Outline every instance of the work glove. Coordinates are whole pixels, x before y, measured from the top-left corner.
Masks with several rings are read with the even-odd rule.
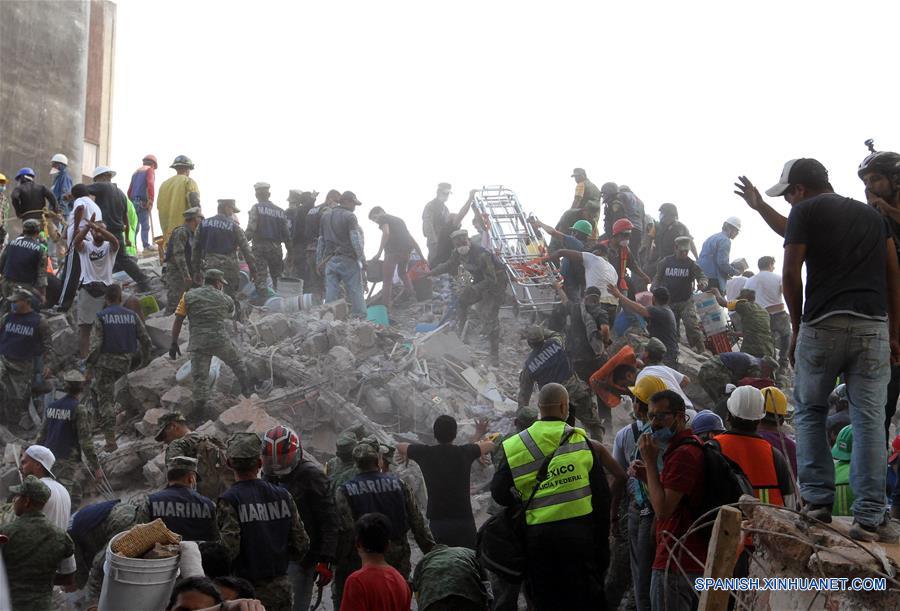
[[[320,562],[315,565],[315,570],[318,575],[316,582],[316,587],[324,587],[331,583],[333,577],[333,573],[328,563]]]
[[[171,345],[168,353],[171,359],[174,360],[182,354],[179,346],[175,341]]]

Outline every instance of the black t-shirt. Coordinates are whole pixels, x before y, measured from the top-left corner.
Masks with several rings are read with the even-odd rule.
[[[407,456],[418,464],[423,474],[428,495],[426,517],[433,519],[459,519],[472,518],[470,495],[470,474],[472,462],[481,456],[480,448],[475,444],[468,444],[460,446],[449,444],[440,444],[432,446],[417,444],[413,444],[408,447]]]
[[[384,215],[384,224],[387,224],[389,228],[389,237],[385,249],[385,253],[400,254],[405,254],[410,252],[412,248],[412,238],[405,223],[401,218],[391,215]]]
[[[121,192],[115,184],[106,182],[99,182],[88,185],[88,189],[89,193],[95,196],[95,202],[101,211],[104,223],[109,231],[114,234],[118,234],[124,230],[125,222],[127,211],[127,203],[125,194]]]
[[[886,246],[889,232],[887,223],[877,210],[863,203],[834,194],[822,194],[800,202],[793,206],[788,217],[784,245],[806,244],[806,262],[807,277],[802,321],[809,323],[834,313],[850,313],[872,318],[886,318],[887,312]]]
[[[667,351],[663,359],[664,365],[673,366],[677,361],[679,349],[677,329],[675,317],[673,311],[667,306],[651,306],[647,308],[650,317],[648,323],[648,331],[651,337],[659,339],[666,347]]]

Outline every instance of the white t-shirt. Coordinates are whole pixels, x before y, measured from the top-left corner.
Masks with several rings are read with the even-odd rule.
[[[85,239],[82,244],[82,249],[79,253],[81,268],[81,281],[85,284],[99,282],[108,285],[112,284],[112,276],[115,259],[115,251],[111,251],[111,244],[107,240],[99,247]]]
[[[742,276],[734,276],[726,282],[726,289],[725,293],[727,301],[733,301],[737,299],[740,292],[745,286],[749,278]]]
[[[600,299],[601,303],[617,304],[618,300],[609,293],[607,286],[610,284],[616,285],[618,282],[618,274],[615,269],[606,259],[588,252],[583,252],[582,255],[585,272],[585,281],[586,287],[597,287],[602,293]]]
[[[69,493],[61,484],[51,477],[44,477],[40,480],[50,489],[50,497],[42,509],[42,513],[55,525],[63,531],[68,531],[71,508],[71,501]],[[60,564],[58,572],[65,575],[75,572],[76,568],[74,555],[63,560]]]
[[[693,404],[684,392],[681,386],[682,381],[684,380],[685,376],[676,370],[664,365],[647,365],[637,374],[636,381],[647,376],[654,376],[658,377],[665,383],[667,388],[676,392],[684,399],[686,407],[692,408]]]
[[[764,308],[768,308],[775,305],[783,305],[782,294],[782,280],[780,275],[770,271],[761,271],[753,277],[748,280],[744,288],[754,290],[756,294],[755,302]]]
[[[69,220],[69,224],[66,229],[66,239],[67,243],[71,244],[76,231],[73,224],[75,216],[76,209],[84,206],[84,211],[79,229],[83,228],[93,215],[96,222],[102,221],[102,211],[92,198],[86,196],[76,199],[73,205],[71,216]]]

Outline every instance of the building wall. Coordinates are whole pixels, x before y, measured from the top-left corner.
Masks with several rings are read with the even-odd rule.
[[[85,180],[89,179],[91,173],[96,166],[102,165],[108,166],[111,156],[111,120],[115,43],[116,8],[113,2],[106,0],[90,0],[89,40],[87,62],[87,76],[86,103],[84,121],[84,154],[83,171]]]

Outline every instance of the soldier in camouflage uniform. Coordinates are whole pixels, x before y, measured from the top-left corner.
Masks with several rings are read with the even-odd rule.
[[[0,423],[18,430],[18,422],[27,409],[35,376],[35,358],[52,352],[51,335],[48,322],[32,309],[33,296],[28,290],[18,289],[11,296],[13,310],[0,318],[0,399]]]
[[[394,474],[381,472],[379,447],[377,443],[366,440],[357,444],[352,453],[359,473],[339,487],[335,494],[336,509],[338,516],[338,550],[336,556],[335,580],[332,585],[335,608],[339,607],[344,584],[348,576],[360,567],[360,561],[355,549],[353,538],[354,524],[365,513],[379,512],[387,516],[392,526],[391,543],[384,559],[406,579],[410,577],[411,566],[408,534],[410,529],[421,551],[426,554],[435,546],[435,541],[414,497],[405,482]]]
[[[85,588],[86,608],[92,604],[96,605],[99,598],[104,576],[104,566],[106,548],[110,540],[117,534],[129,529],[137,524],[135,505],[117,500],[100,502],[85,506],[73,515],[69,531],[73,541],[77,569],[75,579],[77,588]]]
[[[197,491],[202,495],[215,500],[234,483],[233,473],[227,466],[224,442],[215,437],[191,431],[183,415],[179,412],[172,412],[162,416],[159,421],[159,430],[155,438],[159,442],[167,444],[165,459],[168,465],[175,457],[184,456],[197,460]]]
[[[253,255],[258,264],[258,272],[256,280],[257,291],[261,294],[265,294],[267,283],[267,275],[271,275],[273,288],[277,290],[278,280],[284,271],[282,243],[290,243],[290,229],[285,211],[270,201],[270,183],[260,182],[254,185],[255,195],[258,201],[250,208],[246,236],[247,240],[251,242]]]
[[[23,234],[5,246],[0,254],[0,292],[3,298],[8,301],[16,288],[20,287],[38,294],[43,300],[47,283],[46,271],[48,255],[46,245],[40,238],[41,222],[35,219],[29,219],[23,222]]]
[[[135,514],[137,523],[148,523],[161,518],[168,529],[181,536],[183,541],[217,541],[215,505],[211,499],[196,492],[198,460],[184,456],[176,456],[166,462],[166,487],[152,493],[139,495],[128,502],[135,506]]]
[[[81,505],[82,494],[81,478],[82,472],[82,457],[96,478],[101,477],[100,466],[92,441],[93,421],[91,410],[81,397],[85,382],[85,378],[77,369],[64,373],[65,394],[62,398],[49,404],[45,411],[43,422],[36,443],[48,447],[56,457],[54,472],[56,478],[69,492],[73,510]]]
[[[184,223],[174,229],[166,245],[165,260],[166,265],[165,276],[165,283],[167,287],[167,300],[165,314],[170,316],[174,311],[183,293],[192,287],[196,271],[193,266],[192,251],[195,232],[203,217],[200,207],[192,207],[183,213]]]
[[[235,315],[235,302],[222,291],[227,284],[224,272],[217,269],[208,269],[205,273],[205,286],[189,290],[183,295],[176,312],[169,355],[173,360],[181,353],[178,340],[185,316],[189,319],[191,328],[188,350],[191,354],[191,369],[193,385],[193,416],[203,420],[215,416],[207,407],[210,389],[208,376],[211,359],[215,355],[231,368],[240,383],[242,394],[248,398],[253,391],[247,371],[226,327],[226,321]]]
[[[336,456],[326,462],[324,469],[325,473],[331,481],[334,490],[357,474],[356,464],[353,458],[353,450],[357,444],[366,435],[365,428],[361,425],[347,429],[341,432],[336,439]]]
[[[261,465],[261,440],[255,433],[235,433],[228,439],[227,451],[228,465],[234,471],[237,482],[217,500],[217,514],[220,542],[232,564],[232,573],[251,582],[258,598],[268,611],[289,611],[292,607],[292,587],[287,575],[288,560],[301,561],[309,547],[309,540],[292,497],[286,489],[258,478]]]
[[[68,535],[49,520],[41,511],[50,497],[50,489],[34,475],[28,475],[19,486],[10,486],[10,492],[17,496],[14,502],[17,519],[11,523],[0,527],[0,534],[9,538],[3,546],[3,556],[8,581],[11,606],[17,611],[45,611],[51,608],[51,599],[54,579],[61,562],[74,553],[74,544]]]
[[[111,284],[106,289],[106,307],[98,313],[91,329],[89,354],[86,361],[88,378],[92,384],[91,389],[97,402],[97,425],[103,432],[106,442],[105,451],[110,452],[117,450],[115,431],[116,418],[115,385],[117,380],[131,371],[132,357],[140,351],[141,365],[150,361],[151,341],[141,318],[132,310],[122,306],[122,290],[119,284]]]

